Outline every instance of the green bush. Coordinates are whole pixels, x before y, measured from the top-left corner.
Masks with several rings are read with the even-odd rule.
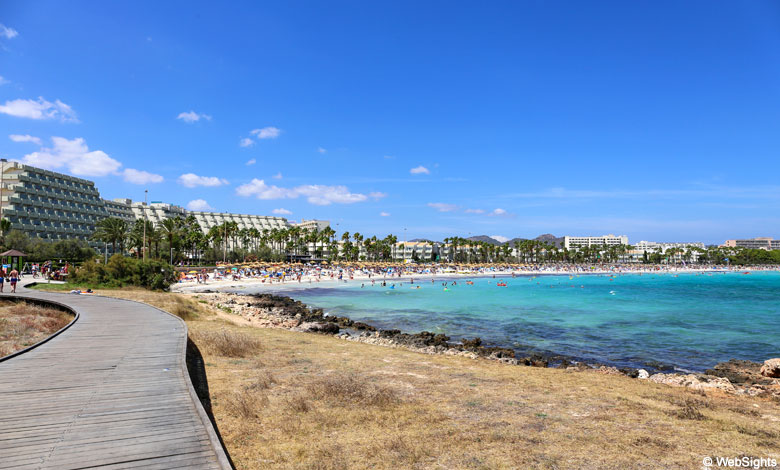
[[[176,282],[176,273],[173,267],[165,262],[154,260],[145,261],[127,257],[117,254],[111,257],[107,264],[100,263],[93,259],[86,262],[71,273],[69,282],[78,285],[87,285],[92,287],[115,288],[130,286],[142,287],[155,290],[166,290]]]

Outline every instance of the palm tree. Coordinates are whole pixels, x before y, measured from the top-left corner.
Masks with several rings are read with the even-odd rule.
[[[99,221],[96,225],[96,229],[92,235],[92,239],[112,244],[112,253],[117,253],[117,245],[118,243],[124,252],[124,242],[127,236],[128,229],[128,225],[126,221],[122,219],[113,217],[109,217]],[[0,231],[2,231],[2,223],[8,221],[4,219],[3,221],[0,221]]]

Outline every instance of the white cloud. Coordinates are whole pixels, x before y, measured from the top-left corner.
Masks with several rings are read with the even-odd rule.
[[[6,101],[4,105],[0,105],[0,113],[7,114],[13,116],[39,120],[58,119],[63,122],[78,122],[76,115],[70,106],[58,100],[53,103],[46,100],[41,96],[36,100],[29,100],[19,99],[11,101]]]
[[[187,209],[193,211],[211,211],[214,209],[203,199],[196,199],[191,201],[187,205]]]
[[[497,208],[492,211],[491,211],[489,215],[492,216],[505,216],[509,215],[507,211],[501,208]]]
[[[382,217],[389,217],[390,215],[390,213],[382,211],[379,215]]]
[[[2,76],[0,76],[0,85],[4,85],[10,83],[10,81],[6,79]]]
[[[179,184],[189,188],[199,187],[197,186],[213,187],[230,184],[227,180],[221,178],[215,177],[200,176],[193,173],[189,173],[185,174],[182,174],[178,179]]]
[[[322,147],[318,147],[317,151],[321,154],[323,154],[327,153],[327,149],[326,149]]]
[[[65,167],[72,175],[99,177],[114,173],[121,167],[121,163],[110,157],[104,152],[99,150],[89,151],[84,139],[78,138],[71,140],[60,137],[52,137],[53,148],[43,148],[38,152],[34,152],[24,156],[22,160],[23,163],[47,169],[59,169]]]
[[[504,243],[510,240],[509,239],[509,238],[504,236],[498,235],[490,235],[490,237],[500,242]]]
[[[272,212],[273,214],[282,215],[290,215],[293,213],[292,212],[286,209],[283,208],[273,209]]]
[[[394,159],[395,157],[396,156],[388,155],[384,155],[383,158],[386,159]]]
[[[346,186],[310,185],[303,185],[292,188],[287,188],[266,184],[264,180],[254,179],[251,182],[240,186],[236,189],[236,193],[241,196],[248,197],[254,196],[258,199],[266,200],[279,199],[294,199],[302,196],[306,198],[309,203],[317,205],[329,205],[334,203],[341,204],[350,204],[367,200],[370,197],[364,194],[350,192]]]
[[[161,175],[150,173],[145,171],[128,168],[123,171],[123,175],[124,181],[136,184],[163,183],[164,179]]]
[[[258,139],[273,139],[279,136],[281,132],[281,130],[275,127],[270,126],[259,129],[255,129],[249,132],[253,135],[256,135]]]
[[[467,209],[463,212],[467,213],[472,214],[484,214],[485,211],[482,209]]]
[[[253,146],[255,142],[252,139],[248,138],[244,138],[240,140],[239,145],[244,148]]]
[[[249,166],[256,164],[256,159],[252,158],[246,162],[246,165]]]
[[[14,142],[29,142],[34,143],[40,146],[42,142],[40,138],[28,135],[20,135],[12,134],[8,137]]]
[[[387,194],[382,192],[371,192],[367,195],[371,198],[377,200],[383,198],[387,196]]]
[[[193,123],[198,121],[202,119],[210,121],[212,118],[211,116],[204,113],[200,113],[200,114],[192,110],[188,112],[183,112],[178,115],[177,119],[181,120],[187,123]]]
[[[410,173],[413,174],[430,174],[430,172],[426,167],[422,166],[420,166],[410,169]]]
[[[459,208],[458,207],[457,205],[444,203],[428,203],[427,205],[430,207],[435,209],[440,212],[450,212],[454,211]]]
[[[19,32],[12,28],[6,27],[5,25],[1,24],[0,25],[0,37],[4,37],[7,39],[11,39],[17,36]]]
[[[276,173],[278,174],[273,175],[273,179],[278,179],[276,180],[282,179],[283,176],[281,172]]]

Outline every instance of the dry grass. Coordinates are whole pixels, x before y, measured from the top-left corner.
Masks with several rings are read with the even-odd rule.
[[[190,339],[196,343],[203,350],[223,357],[240,358],[248,357],[257,353],[262,349],[260,340],[247,334],[240,332],[224,329],[216,331],[196,331],[190,332]]]
[[[249,420],[257,418],[261,410],[268,404],[268,397],[250,390],[244,389],[245,390],[233,392],[225,398],[223,406],[226,412],[238,418]]]
[[[399,399],[398,393],[389,387],[372,383],[371,376],[360,375],[353,373],[332,373],[315,379],[306,384],[306,390],[311,397],[340,405],[369,406],[386,406],[397,403]]]
[[[344,341],[326,335],[310,335],[275,329],[259,329],[230,324],[219,311],[203,311],[187,324],[204,356],[216,421],[238,469],[520,469],[635,469],[658,468],[699,469],[704,455],[748,455],[780,458],[780,403],[713,392],[704,394],[624,377],[584,372],[507,366],[490,361],[431,355]],[[201,343],[216,334],[251,338],[264,346],[232,358]],[[143,293],[142,300],[164,308],[175,305],[174,294]],[[123,290],[117,295],[133,297]]]
[[[5,356],[39,342],[68,324],[74,318],[70,314],[61,310],[23,302],[3,301],[0,304],[0,357]]]

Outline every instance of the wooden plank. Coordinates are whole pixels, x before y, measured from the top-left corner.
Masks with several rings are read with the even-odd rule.
[[[77,312],[79,316],[72,326],[47,342],[0,363],[0,469],[27,469],[130,468],[171,469],[176,468],[231,469],[229,461],[189,381],[185,360],[187,326],[179,319],[145,304],[105,297],[33,292],[20,288],[16,297],[58,302]]]

